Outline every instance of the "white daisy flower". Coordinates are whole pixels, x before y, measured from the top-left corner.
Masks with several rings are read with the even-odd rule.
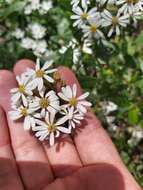
[[[68,86],[64,87],[62,87],[61,92],[58,93],[59,97],[65,101],[66,102],[68,103],[63,106],[66,107],[70,107],[68,106],[76,108],[79,112],[84,113],[88,112],[87,111],[87,108],[85,107],[90,107],[91,105],[92,104],[84,99],[87,98],[89,94],[88,92],[81,95],[82,96],[77,96],[77,85],[75,84],[74,83],[72,87]]]
[[[55,121],[55,114],[54,112],[50,113],[47,112],[45,119],[45,122],[42,121],[37,119],[36,122],[37,125],[31,129],[36,132],[35,135],[35,136],[39,138],[40,141],[43,141],[49,139],[49,142],[51,146],[53,146],[55,142],[55,138],[59,137],[60,133],[61,132],[66,134],[70,134],[71,131],[67,128],[62,125],[67,121],[67,117],[64,117],[60,119],[57,121]]]
[[[45,80],[50,83],[54,83],[54,79],[47,74],[49,74],[54,72],[58,70],[56,69],[49,69],[49,68],[53,63],[52,59],[51,61],[46,61],[43,67],[41,69],[40,63],[40,59],[37,59],[36,65],[36,69],[35,70],[31,69],[27,70],[27,74],[31,75],[34,79],[29,83],[29,86],[34,87],[32,88],[36,87],[34,88],[38,87],[38,90],[41,91],[43,89],[44,85],[44,80]]]
[[[29,107],[35,110],[35,111],[40,109],[41,110],[40,114],[41,112],[41,117],[45,117],[47,111],[49,112],[58,111],[60,109],[59,102],[59,98],[54,91],[50,90],[52,91],[49,91],[49,92],[45,94],[45,93],[46,92],[42,91],[38,94],[40,94],[40,97],[34,97],[34,101],[29,105]]]
[[[29,130],[30,128],[35,126],[35,121],[32,115],[33,114],[33,110],[29,108],[22,106],[21,106],[17,109],[15,108],[14,110],[9,112],[9,117],[13,120],[17,120],[21,118],[24,118],[24,128],[25,130]]]
[[[74,7],[73,10],[73,11],[75,14],[71,16],[71,19],[76,20],[73,24],[74,28],[76,26],[79,28],[81,28],[83,24],[87,23],[87,19],[88,20],[95,17],[99,17],[99,13],[97,12],[97,8],[95,7],[91,9],[88,11],[88,5],[87,7],[86,3],[82,3],[82,8],[81,8],[78,6]]]
[[[137,9],[140,10],[141,9],[142,11],[143,1],[143,0],[117,0],[117,5],[122,5],[122,6],[119,10],[120,13],[126,13],[124,14],[128,13],[131,14],[137,10]]]
[[[80,125],[81,124],[81,120],[85,119],[84,118],[84,115],[80,113],[79,112],[79,111],[74,109],[74,107],[68,107],[70,108],[65,109],[67,108],[63,108],[60,113],[67,116],[68,120],[68,127],[71,131],[71,129],[76,127],[76,125]]]
[[[108,10],[104,10],[102,14],[102,26],[104,27],[111,26],[111,27],[108,33],[108,38],[109,36],[110,38],[114,31],[117,34],[115,35],[120,35],[120,27],[126,27],[127,25],[128,23],[129,25],[130,19],[129,21],[129,16],[128,14],[120,15],[119,11],[116,16],[113,16]]]
[[[22,100],[23,105],[26,106],[28,105],[27,100],[27,98],[25,97],[30,96],[33,94],[31,87],[29,86],[29,82],[30,78],[26,77],[24,76],[26,75],[21,75],[21,77],[17,76],[16,79],[18,83],[18,87],[16,88],[11,89],[12,96],[11,98],[12,102],[16,104],[18,102],[21,100]]]
[[[101,20],[99,19],[91,19],[90,18],[89,23],[88,25],[84,25],[82,26],[82,30],[84,34],[85,39],[86,37],[90,38],[95,37],[97,39],[104,38],[104,36],[100,29],[99,28],[101,25]]]

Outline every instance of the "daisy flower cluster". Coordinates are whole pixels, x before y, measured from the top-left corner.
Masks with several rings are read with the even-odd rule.
[[[90,39],[94,37],[94,38],[99,39],[104,39],[106,34],[107,36],[108,37],[112,37],[110,36],[115,35],[119,36],[124,27],[125,29],[130,24],[137,23],[137,19],[140,19],[143,14],[143,0],[96,0],[93,4],[93,1],[87,0],[77,0],[79,1],[72,0],[71,2],[73,14],[70,18],[74,20],[73,26],[78,28],[78,29],[82,30],[84,39],[85,38],[89,38]]]
[[[50,68],[54,62],[52,60],[46,61],[42,67],[39,59],[37,59],[36,65],[35,69],[27,68],[26,72],[22,73],[21,75],[16,77],[18,86],[17,88],[11,89],[11,103],[12,111],[9,112],[9,115],[12,120],[16,120],[23,119],[23,126],[25,130],[32,130],[37,138],[41,141],[48,140],[51,147],[55,142],[55,138],[59,137],[61,133],[66,134],[71,134],[72,130],[79,126],[84,118],[88,108],[92,104],[84,99],[88,97],[89,93],[87,92],[79,96],[77,92],[77,85],[73,83],[73,86],[65,85],[65,83],[62,79],[58,71],[54,68]]]

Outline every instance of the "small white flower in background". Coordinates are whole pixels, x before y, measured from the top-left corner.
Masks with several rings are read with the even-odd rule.
[[[82,120],[84,119],[84,115],[78,112],[78,110],[75,110],[74,107],[70,107],[66,109],[66,108],[63,107],[61,111],[62,114],[66,116],[67,116],[68,124],[69,129],[71,130],[73,130],[71,129],[76,127],[76,125],[80,125]]]
[[[26,7],[25,5],[24,12],[25,15],[30,15],[32,13],[32,9],[31,5],[27,5]]]
[[[55,120],[55,112],[48,113],[48,111],[45,118],[45,122],[42,121],[37,119],[36,121],[36,125],[33,129],[33,131],[37,132],[35,134],[35,135],[38,139],[39,138],[40,141],[44,141],[45,139],[49,139],[49,143],[52,147],[53,146],[55,142],[55,138],[59,137],[60,133],[61,132],[66,134],[70,134],[71,130],[70,132],[69,128],[64,127],[63,124],[67,121],[67,117],[64,117],[56,121]]]
[[[21,42],[21,46],[26,49],[33,49],[35,46],[35,41],[32,39],[28,37],[26,37],[22,39]]]
[[[81,56],[81,52],[79,48],[75,48],[74,50],[73,48],[73,63],[76,64],[79,62],[79,57]]]
[[[90,42],[88,39],[85,39],[83,45],[82,49],[84,53],[91,54],[93,53],[91,46],[92,46],[91,40]]]
[[[104,38],[104,36],[100,29],[99,28],[101,25],[101,20],[97,18],[95,19],[91,19],[89,20],[89,24],[85,25],[82,26],[82,30],[84,34],[84,37],[87,38],[91,38],[93,37],[97,39]]]
[[[17,39],[22,39],[24,36],[25,32],[19,28],[15,28],[17,29],[11,34]]]
[[[47,44],[46,40],[37,40],[35,41],[34,41],[32,49],[34,54],[37,56],[42,56],[45,52],[46,54],[47,48]]]
[[[54,79],[50,76],[48,75],[52,73],[53,73],[58,69],[49,69],[49,67],[51,67],[53,63],[53,61],[52,60],[45,62],[45,63],[42,68],[40,65],[40,59],[37,59],[36,64],[36,68],[35,70],[31,69],[30,68],[28,72],[27,70],[27,74],[31,75],[33,78],[33,79],[29,84],[29,86],[34,87],[32,88],[36,87],[34,88],[38,87],[38,90],[41,91],[43,89],[44,85],[44,78],[47,82],[51,83],[54,83]]]
[[[79,96],[77,96],[77,88],[76,84],[72,84],[74,85],[71,87],[67,85],[66,87],[62,87],[61,92],[58,93],[59,97],[65,101],[67,103],[63,106],[68,107],[73,107],[77,109],[80,113],[86,113],[87,111],[87,107],[90,107],[91,105],[92,104],[84,99],[86,98],[90,95],[89,94],[88,92],[83,94]]]
[[[105,101],[100,103],[103,110],[106,116],[107,115],[108,115],[112,112],[116,111],[118,109],[118,105],[117,105],[113,102],[109,101]]]
[[[136,125],[138,126],[135,126],[128,128],[128,131],[131,135],[131,137],[128,141],[129,144],[133,145],[137,145],[139,142],[139,141],[143,139],[143,130],[141,126],[140,125]]]
[[[28,0],[30,3],[32,10],[38,10],[40,7],[40,0]]]
[[[32,34],[32,37],[36,39],[40,39],[44,37],[46,33],[46,28],[38,23],[33,23],[28,26],[28,27],[30,30]]]
[[[35,110],[35,111],[40,109],[41,111],[41,117],[45,117],[46,113],[46,111],[50,112],[54,112],[59,110],[60,109],[59,104],[59,98],[54,91],[50,90],[52,91],[49,91],[49,92],[45,94],[44,91],[42,91],[38,94],[40,94],[40,97],[35,96],[34,98],[35,98],[33,102],[29,105],[30,107],[31,108]]]
[[[47,1],[49,2],[45,1],[42,1],[44,2],[41,2],[40,6],[39,13],[42,14],[42,15],[47,13],[53,6],[53,5],[52,1]]]
[[[20,106],[20,107],[14,110],[9,112],[9,117],[13,120],[17,120],[21,118],[24,118],[24,128],[25,130],[29,130],[30,128],[35,126],[35,121],[32,115],[33,111],[33,110],[27,107]]]
[[[28,86],[29,82],[29,78],[24,76],[23,74],[21,77],[17,76],[16,79],[18,83],[18,87],[16,88],[11,89],[12,96],[11,99],[13,103],[16,103],[21,100],[22,101],[24,106],[27,106],[28,102],[27,104],[27,100],[26,96],[29,95],[29,96],[33,95],[33,93],[31,87]]]
[[[49,144],[52,146],[55,142],[55,138],[60,137],[60,134],[70,134],[75,127],[80,125],[81,121],[85,118],[85,115],[87,111],[87,107],[91,106],[91,103],[85,100],[89,93],[85,93],[79,96],[77,94],[77,85],[75,84],[71,87],[67,85],[63,85],[66,83],[61,83],[61,92],[57,91],[56,86],[57,86],[57,82],[55,78],[55,71],[57,74],[58,70],[53,68],[49,69],[53,64],[53,60],[47,60],[42,67],[40,64],[40,60],[38,57],[36,64],[35,69],[27,68],[27,70],[19,76],[17,76],[18,87],[11,89],[11,107],[12,111],[9,112],[10,119],[15,120],[23,119],[23,126],[25,130],[32,130],[35,132],[35,136],[41,141],[45,140],[49,140]],[[70,44],[70,46],[74,46],[73,41]],[[53,77],[50,76],[52,73]]]
[[[130,21],[129,20],[129,15],[127,14],[123,15],[123,16],[118,12],[116,16],[113,16],[108,10],[104,10],[102,14],[102,26],[104,27],[111,26],[111,28],[108,33],[108,38],[109,36],[110,38],[114,31],[117,34],[115,35],[120,35],[120,27],[127,27],[127,23],[128,25]]]

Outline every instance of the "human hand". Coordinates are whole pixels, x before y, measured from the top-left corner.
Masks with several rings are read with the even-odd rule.
[[[25,189],[30,190],[75,190],[73,189],[83,190],[140,190],[140,188],[126,168],[123,164],[113,144],[107,134],[101,126],[99,122],[92,112],[89,111],[80,129],[81,130],[76,130],[75,135],[62,138],[59,142],[52,147],[50,147],[45,143],[40,142],[28,132],[23,129],[21,122],[14,122],[9,119],[8,112],[10,109],[10,89],[16,86],[15,76],[24,72],[27,67],[33,68],[34,64],[28,60],[20,60],[15,66],[13,72],[1,70],[0,73],[0,106],[1,104],[0,113],[0,189],[5,190],[21,190]],[[70,85],[74,83],[78,84],[78,94],[82,93],[81,92],[80,86],[75,76],[69,69],[60,66],[59,71],[63,79]]]

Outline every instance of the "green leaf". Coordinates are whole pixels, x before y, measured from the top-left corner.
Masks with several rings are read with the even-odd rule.
[[[135,83],[136,88],[137,86],[141,91],[143,94],[143,79],[139,80]]]
[[[135,108],[129,111],[128,114],[128,118],[130,123],[133,124],[133,125],[138,123],[139,119],[139,110],[136,106]]]
[[[82,87],[86,89],[90,89],[94,87],[95,89],[96,85],[96,80],[98,80],[94,77],[88,76],[79,76],[78,78]]]
[[[23,9],[26,4],[26,2],[17,2],[19,1],[15,2],[10,6],[8,6],[3,12],[3,16],[1,13],[1,17],[3,17],[0,19],[4,19],[10,15],[11,14],[15,12],[19,12],[23,10]]]

